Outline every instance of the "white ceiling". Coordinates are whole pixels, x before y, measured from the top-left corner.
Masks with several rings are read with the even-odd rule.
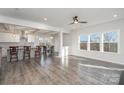
[[[117,8],[15,8],[17,9],[13,8],[1,8],[0,11],[0,15],[16,18],[27,20],[34,21],[34,22],[43,23],[56,27],[70,28],[74,25],[67,25],[72,22],[72,17],[77,16],[79,16],[79,19],[82,21],[88,21],[88,24],[80,24],[83,26],[87,26],[95,24],[97,24],[110,21],[122,18],[124,18],[124,8],[121,9]],[[118,15],[117,18],[114,18],[113,15],[116,14]],[[47,18],[49,20],[45,21],[43,20],[43,18]]]

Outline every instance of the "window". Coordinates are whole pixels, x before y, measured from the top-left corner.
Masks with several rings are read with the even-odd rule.
[[[118,49],[119,45],[118,46],[119,41],[118,43],[119,37],[118,35],[120,34],[116,31],[111,31],[113,32],[102,32],[104,33],[100,32],[102,33],[98,32],[94,33],[90,35],[80,35],[80,39],[79,37],[80,41],[80,45],[79,45],[81,50],[96,51],[107,52],[118,53]]]
[[[114,53],[118,52],[118,41],[117,43],[118,36],[117,32],[108,32],[104,34],[104,51],[107,52],[116,52]]]
[[[83,50],[87,50],[88,37],[87,35],[80,35],[80,49]]]
[[[90,36],[90,50],[99,51],[100,51],[100,33],[95,33],[91,35]]]

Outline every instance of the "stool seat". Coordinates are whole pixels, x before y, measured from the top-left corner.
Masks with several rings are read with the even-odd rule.
[[[9,54],[15,55],[13,54],[17,54],[17,52],[13,52]]]

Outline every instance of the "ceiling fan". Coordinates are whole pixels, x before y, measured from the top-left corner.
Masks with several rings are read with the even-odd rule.
[[[71,24],[70,22],[70,26],[72,24],[85,23],[89,23],[86,21],[80,21],[78,20],[78,16],[74,16],[73,18],[73,22]]]

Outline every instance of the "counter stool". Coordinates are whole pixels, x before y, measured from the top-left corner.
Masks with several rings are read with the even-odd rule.
[[[30,58],[30,56],[31,46],[24,46],[24,47],[23,59],[25,59],[27,56],[29,60]]]
[[[18,46],[11,46],[9,47],[10,53],[10,61],[11,63],[12,59],[16,59],[17,62],[18,60]]]
[[[40,46],[36,46],[35,55],[35,57],[40,57],[41,55],[41,47]]]
[[[51,46],[51,54],[54,53],[54,46]]]
[[[46,53],[47,51],[47,47],[45,46],[43,46],[43,53],[47,54]]]

